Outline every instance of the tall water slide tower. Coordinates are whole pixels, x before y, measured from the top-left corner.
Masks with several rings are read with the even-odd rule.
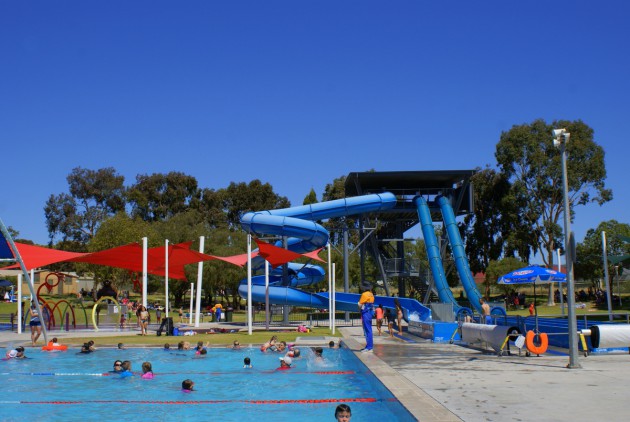
[[[473,211],[473,187],[470,181],[471,176],[475,174],[476,170],[445,170],[438,171],[353,172],[348,174],[345,183],[345,192],[347,197],[384,192],[390,192],[396,195],[398,201],[393,209],[370,215],[370,222],[359,218],[359,229],[361,268],[363,278],[365,257],[369,253],[375,261],[381,276],[384,292],[378,294],[390,295],[389,285],[397,280],[399,296],[406,297],[405,280],[414,281],[426,289],[421,289],[424,296],[421,300],[426,304],[434,287],[433,278],[428,268],[420,268],[418,260],[406,259],[406,243],[404,237],[405,233],[419,224],[418,211],[413,199],[417,196],[421,196],[427,201],[433,222],[443,224],[442,214],[436,200],[440,196],[447,197],[455,216],[463,216]],[[443,259],[446,253],[445,242],[442,242],[441,252]]]

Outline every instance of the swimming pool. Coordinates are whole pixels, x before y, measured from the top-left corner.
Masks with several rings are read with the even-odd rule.
[[[62,352],[45,352],[29,349],[25,353],[31,359],[2,361],[0,370],[4,384],[0,401],[3,421],[39,420],[44,418],[49,420],[84,421],[93,417],[136,418],[165,421],[195,418],[234,421],[252,420],[272,417],[303,421],[317,421],[334,420],[334,408],[344,402],[352,408],[353,420],[388,420],[411,421],[416,420],[348,349],[324,349],[324,363],[316,362],[312,349],[301,346],[302,357],[294,360],[291,370],[277,371],[280,354],[263,353],[253,347],[234,350],[223,348],[210,348],[206,357],[196,357],[193,351],[166,351],[154,348],[100,349],[90,354],[77,354],[77,348]],[[141,373],[142,361],[151,362],[156,377],[145,381],[138,376],[125,378],[109,373],[116,359],[131,361],[133,373]],[[195,382],[195,392],[187,393],[181,392],[181,382],[188,378]],[[251,357],[253,369],[242,368],[244,357]]]

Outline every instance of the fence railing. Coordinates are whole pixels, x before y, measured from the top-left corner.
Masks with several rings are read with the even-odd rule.
[[[329,311],[321,312],[315,312],[311,309],[305,308],[291,308],[285,318],[283,307],[279,306],[272,306],[270,312],[269,324],[272,326],[290,326],[307,325],[313,327],[324,327],[329,325],[330,315]],[[335,326],[361,326],[361,318],[359,312],[350,312],[347,319],[345,312],[335,312]],[[265,325],[265,311],[256,311],[253,315],[253,325]]]
[[[12,313],[10,314],[0,314],[0,330],[6,331],[10,330],[11,331],[17,330],[17,315]]]

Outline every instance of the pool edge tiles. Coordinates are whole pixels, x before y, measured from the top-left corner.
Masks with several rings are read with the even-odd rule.
[[[455,414],[417,386],[411,381],[392,368],[378,356],[378,348],[387,346],[377,344],[373,353],[362,353],[358,351],[364,346],[357,339],[363,340],[363,336],[355,336],[351,328],[341,328],[340,332],[344,335],[343,342],[350,350],[354,350],[354,354],[374,375],[380,382],[416,420],[427,422],[438,421],[442,422],[461,421]]]

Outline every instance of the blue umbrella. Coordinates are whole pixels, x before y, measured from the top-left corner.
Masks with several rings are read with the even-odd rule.
[[[518,269],[499,277],[498,282],[500,284],[512,285],[515,284],[546,284],[558,282],[566,282],[566,275],[557,271],[538,266],[530,266],[524,268]]]
[[[538,323],[536,301],[536,284],[548,284],[557,282],[559,283],[566,282],[566,275],[557,271],[538,266],[529,266],[524,268],[518,269],[499,277],[498,284],[512,285],[521,284],[534,284],[534,304],[535,318],[536,332],[538,332]]]

